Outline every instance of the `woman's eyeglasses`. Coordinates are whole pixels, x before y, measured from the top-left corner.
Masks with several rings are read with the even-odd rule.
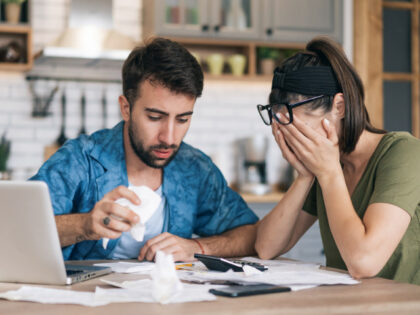
[[[293,113],[292,109],[295,107],[306,104],[310,102],[324,97],[324,95],[320,95],[296,103],[290,104],[287,103],[279,104],[257,105],[257,109],[263,121],[267,125],[271,125],[273,116],[277,122],[283,125],[287,125],[293,122]]]

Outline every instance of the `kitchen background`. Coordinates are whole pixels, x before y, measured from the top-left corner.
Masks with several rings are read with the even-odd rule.
[[[8,167],[12,175],[12,179],[23,180],[33,175],[44,161],[46,149],[55,143],[60,134],[62,125],[62,92],[66,94],[65,137],[70,138],[77,137],[83,127],[89,134],[100,128],[114,126],[120,119],[117,99],[121,92],[120,82],[90,82],[74,80],[26,80],[27,72],[9,70],[0,72],[0,134],[5,134],[7,139],[11,141],[11,148]],[[191,127],[185,139],[189,143],[210,155],[222,171],[229,183],[233,184],[237,177],[237,140],[258,135],[266,136],[268,143],[266,163],[267,183],[272,184],[284,183],[289,179],[288,167],[271,135],[271,129],[263,124],[256,110],[256,104],[266,104],[271,84],[269,77],[245,80],[231,76],[220,78],[206,75],[204,91],[202,97],[197,100]],[[35,54],[52,42],[68,27],[71,8],[71,0],[29,0],[30,7],[28,19],[32,32],[32,46],[27,49]],[[313,15],[323,13],[308,9],[308,4],[321,4],[329,8],[333,3],[338,11],[329,12],[329,17],[334,19],[341,43],[350,60],[353,59],[354,42],[353,37],[353,24],[356,30],[362,23],[354,24],[353,17],[354,3],[367,3],[359,0],[320,0],[314,1],[294,0],[294,8],[301,7],[304,12],[306,27],[310,29]],[[113,0],[112,5],[112,22],[114,29],[138,42],[151,30],[145,30],[143,16],[149,18],[149,13],[145,14],[147,0]],[[303,260],[323,263],[322,247],[317,224],[310,230],[293,250],[285,256]],[[243,1],[257,6],[259,13],[269,4],[273,6],[282,17],[278,22],[292,23],[297,12],[283,12],[282,8],[287,4],[288,0]],[[250,199],[250,205],[261,218],[275,205],[273,198]],[[35,96],[44,103],[53,89],[58,89],[51,100],[48,111],[50,115],[43,117],[33,117]],[[277,35],[290,41],[297,34],[291,35],[286,31]],[[86,105],[86,119],[83,125],[82,113],[83,101]],[[200,56],[206,53],[206,45],[200,42]],[[248,57],[254,55],[250,48],[246,45],[243,51],[248,51]],[[173,4],[183,0],[169,0],[165,3]],[[259,21],[264,25],[268,21],[264,18]],[[260,40],[259,35],[255,33],[254,40]],[[209,46],[208,51],[214,51],[214,46]],[[395,60],[392,55],[388,55],[388,60]],[[80,74],[90,71],[82,68]],[[397,94],[390,91],[390,97]],[[59,70],[53,68],[55,75]],[[390,114],[395,118],[399,114]],[[308,41],[302,37],[301,42]],[[366,36],[365,40],[373,41]],[[184,0],[187,3],[195,1]],[[161,3],[166,1],[155,1]]]

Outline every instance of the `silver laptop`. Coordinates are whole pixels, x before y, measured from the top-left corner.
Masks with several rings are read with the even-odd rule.
[[[107,267],[72,265],[65,265],[63,258],[47,184],[40,181],[0,181],[0,282],[15,282],[62,285],[71,284],[109,273],[111,269]]]

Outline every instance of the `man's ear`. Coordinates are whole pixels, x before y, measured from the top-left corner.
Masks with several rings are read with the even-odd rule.
[[[345,115],[345,104],[344,97],[343,93],[338,93],[334,95],[332,109],[339,119],[343,119]]]
[[[130,117],[130,105],[128,101],[124,95],[120,95],[118,99],[119,102],[121,115],[124,121],[128,121]]]

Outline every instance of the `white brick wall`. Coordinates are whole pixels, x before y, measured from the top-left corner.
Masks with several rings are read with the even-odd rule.
[[[78,135],[81,126],[80,111],[80,103],[81,91],[85,90],[86,104],[86,126],[89,134],[103,126],[101,103],[102,93],[106,92],[108,117],[106,126],[111,127],[120,120],[119,108],[117,100],[121,90],[120,84],[108,84],[65,82],[59,82],[59,89],[52,102],[50,108],[52,115],[44,118],[31,118],[32,100],[24,77],[16,75],[12,81],[7,73],[0,76],[0,82],[3,93],[0,93],[0,132],[7,130],[7,135],[12,141],[12,148],[8,166],[13,170],[15,179],[23,179],[33,174],[43,161],[43,151],[44,147],[52,144],[60,133],[61,117],[60,101],[62,89],[65,89],[67,98],[66,136],[70,138]],[[230,182],[234,179],[233,145],[236,139],[259,133],[266,134],[270,142],[268,168],[273,171],[268,173],[269,182],[276,182],[279,178],[281,169],[285,165],[271,135],[271,129],[265,126],[259,118],[255,105],[259,103],[265,103],[270,83],[249,83],[235,82],[230,83],[211,81],[205,83],[203,95],[197,102],[190,130],[185,141],[199,148],[214,158]],[[56,84],[52,82],[40,81],[36,85],[36,92],[45,96]],[[227,97],[220,97],[221,90]]]

